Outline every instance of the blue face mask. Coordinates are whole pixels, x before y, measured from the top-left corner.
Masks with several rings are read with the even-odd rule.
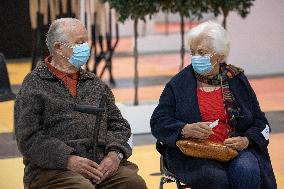
[[[73,49],[73,53],[71,57],[69,58],[67,58],[69,62],[70,63],[74,66],[79,69],[82,65],[86,64],[90,56],[90,48],[87,42],[86,42],[82,44],[77,44],[73,46],[72,47],[63,43],[63,45],[67,46],[68,47]]]
[[[198,74],[205,75],[212,71],[213,70],[216,63],[213,65],[211,64],[210,57],[208,56],[192,56],[191,59],[191,61],[194,71],[196,71]]]

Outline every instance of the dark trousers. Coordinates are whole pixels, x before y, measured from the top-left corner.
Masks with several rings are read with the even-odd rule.
[[[170,162],[171,157],[167,158],[166,162],[170,170],[180,170],[177,172],[173,172],[185,183],[190,185],[191,189],[256,189],[260,189],[260,185],[261,181],[260,176],[260,170],[258,162],[254,154],[249,151],[246,150],[239,152],[238,156],[229,162],[227,163],[223,163],[215,161],[198,158],[194,158],[185,156],[181,153],[180,161]]]
[[[71,171],[67,170],[45,170],[43,171],[33,179],[30,185],[29,189],[115,189],[147,189],[145,182],[142,177],[137,174],[139,168],[134,164],[130,162],[121,163],[121,164],[116,174],[109,178],[105,180],[101,184],[94,186],[91,181],[85,178],[81,175]]]

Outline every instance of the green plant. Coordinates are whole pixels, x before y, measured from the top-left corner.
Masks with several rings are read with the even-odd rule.
[[[195,18],[199,19],[202,17],[202,13],[207,12],[207,8],[208,4],[207,5],[207,0],[161,0],[157,0],[162,11],[167,13],[170,12],[174,14],[179,14],[180,16],[180,26],[181,42],[181,46],[180,53],[181,59],[180,70],[183,69],[184,65],[184,57],[185,53],[184,42],[184,35],[185,31],[184,26],[184,22],[185,18]]]
[[[254,0],[208,0],[208,5],[211,12],[213,12],[215,16],[217,16],[221,14],[223,15],[223,27],[226,28],[227,17],[228,17],[230,11],[235,11],[243,18],[245,18],[250,12],[250,7],[254,5],[253,4]]]

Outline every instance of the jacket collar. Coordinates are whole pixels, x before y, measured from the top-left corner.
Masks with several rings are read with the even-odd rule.
[[[173,88],[176,100],[176,103],[179,103],[181,108],[181,109],[177,111],[180,112],[181,116],[179,119],[183,120],[185,122],[189,123],[198,122],[202,120],[200,111],[198,103],[198,98],[196,93],[197,87],[197,81],[193,74],[193,69],[191,65],[190,65],[185,68],[179,73],[170,81],[171,85]]]
[[[33,71],[36,74],[43,79],[50,80],[59,80],[59,79],[48,67],[44,62],[39,62],[36,67]],[[93,73],[87,71],[80,68],[78,81],[79,80],[84,80],[93,79],[95,77]]]

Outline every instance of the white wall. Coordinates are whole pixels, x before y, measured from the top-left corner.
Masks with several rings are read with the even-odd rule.
[[[134,34],[134,22],[131,20],[129,19],[125,21],[124,24],[120,24],[119,26],[119,30],[120,36],[124,37],[127,36],[133,36]],[[149,17],[146,17],[146,33],[144,34],[150,35],[154,33],[154,25],[155,21],[153,19],[149,19]],[[139,20],[138,25],[138,33],[140,37],[143,33],[144,28],[143,27],[145,26],[145,22]],[[116,33],[112,34],[115,35],[115,34]]]
[[[155,103],[136,106],[128,106],[120,103],[116,103],[117,106],[120,110],[122,115],[129,123],[131,127],[132,133],[133,134],[151,133],[150,124],[150,119],[152,114],[158,103],[156,101]]]
[[[227,27],[231,40],[231,49],[228,61],[229,63],[243,67],[248,75],[259,75],[284,73],[284,0],[256,0],[254,5],[251,10],[251,13],[244,19],[235,13],[230,13],[227,23]],[[222,21],[222,18],[218,19]]]

